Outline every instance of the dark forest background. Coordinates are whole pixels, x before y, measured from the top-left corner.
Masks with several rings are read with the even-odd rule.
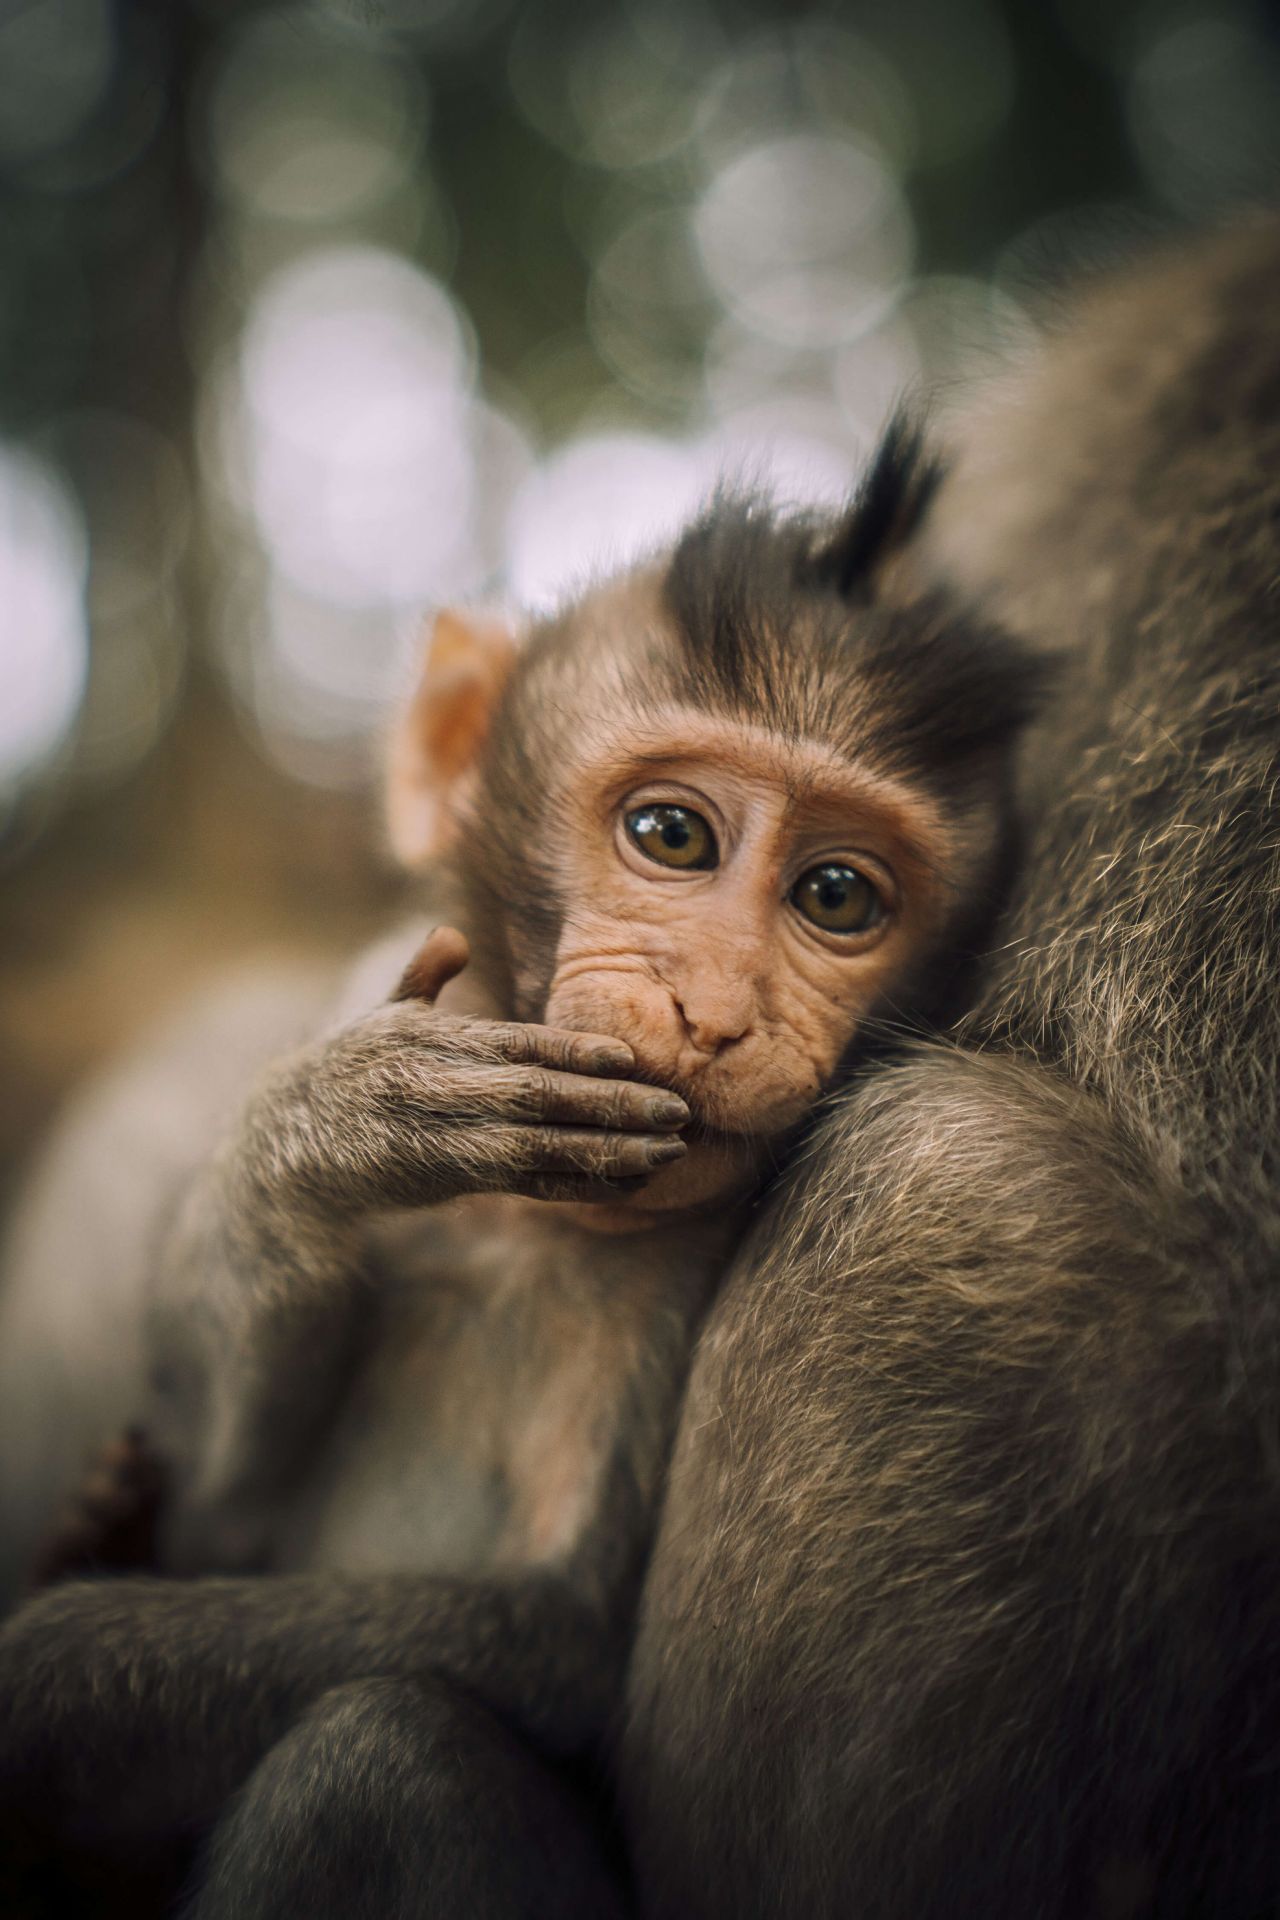
[[[68,1085],[199,979],[239,956],[349,945],[394,904],[397,887],[377,841],[376,747],[388,704],[409,672],[422,609],[457,597],[548,604],[583,567],[652,539],[727,466],[799,497],[835,497],[848,483],[899,387],[953,383],[1025,340],[1037,302],[1060,275],[1132,248],[1144,236],[1275,195],[1280,157],[1280,34],[1264,6],[1184,0],[874,0],[812,8],[727,0],[316,0],[296,6],[161,0],[0,0],[0,1175],[15,1164]]]

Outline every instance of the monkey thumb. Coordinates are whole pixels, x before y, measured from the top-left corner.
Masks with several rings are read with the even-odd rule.
[[[441,925],[431,932],[405,970],[392,997],[393,1001],[420,1000],[431,1005],[446,984],[464,969],[470,957],[469,945],[465,936],[457,929]]]

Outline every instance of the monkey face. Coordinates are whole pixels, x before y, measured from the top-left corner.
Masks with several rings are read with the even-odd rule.
[[[680,1092],[696,1116],[687,1159],[655,1176],[631,1204],[640,1212],[702,1203],[754,1182],[773,1142],[803,1119],[875,1011],[890,1008],[940,934],[967,864],[957,831],[919,790],[850,763],[819,742],[791,739],[727,718],[674,708],[626,731],[600,726],[543,814],[542,850],[560,900],[559,938],[548,978],[532,959],[517,992],[550,1025],[617,1035],[634,1049],[640,1076]]]
[[[918,1012],[948,948],[966,949],[983,923],[1007,841],[1012,748],[1044,682],[1040,662],[936,593],[881,599],[881,575],[934,484],[914,436],[892,433],[849,512],[830,525],[776,516],[748,500],[721,501],[682,535],[671,554],[596,588],[524,639],[451,615],[437,620],[422,682],[397,731],[388,801],[393,840],[410,865],[443,857],[476,974],[494,1006],[521,1020],[618,1035],[634,1049],[640,1075],[682,1093],[696,1118],[685,1159],[652,1178],[630,1207],[657,1212],[710,1202],[752,1185],[876,1016]]]

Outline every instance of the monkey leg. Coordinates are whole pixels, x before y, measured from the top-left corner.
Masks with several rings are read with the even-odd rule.
[[[840,1920],[1112,1920],[1139,1914],[1240,1920],[1280,1910],[1280,1510],[1272,1435],[1279,1407],[1271,1313],[1226,1234],[1195,1220],[1089,1097],[1030,1062],[925,1051],[850,1090],[742,1253],[711,1314],[695,1360],[634,1653],[623,1771],[642,1913],[694,1919],[840,1915]]]
[[[621,1626],[608,1610],[548,1578],[490,1582],[421,1575],[296,1574],[196,1580],[128,1579],[64,1584],[36,1597],[0,1627],[0,1872],[23,1890],[68,1853],[100,1879],[113,1860],[159,1862],[232,1819],[214,1849],[209,1912],[411,1912],[415,1886],[439,1886],[437,1912],[555,1912],[561,1886],[580,1898],[580,1912],[613,1914],[613,1904],[587,1897],[596,1875],[589,1826],[578,1824],[551,1766],[587,1760],[616,1716],[623,1658]],[[337,1877],[363,1848],[378,1906],[273,1902],[284,1875]],[[478,1905],[444,1905],[449,1886],[471,1874]],[[276,1828],[282,1837],[251,1879],[256,1839]],[[384,1858],[376,1834],[388,1835],[382,1880],[367,1863]],[[504,1872],[521,1897],[504,1909]],[[447,1674],[459,1697],[436,1697]],[[236,1893],[215,1904],[229,1874]],[[479,1752],[475,1768],[448,1760]],[[552,1863],[541,1881],[541,1846]],[[398,1909],[389,1891],[407,1885]]]
[[[190,1920],[273,1920],[285,1914],[326,1920],[560,1920],[560,1916],[621,1920],[622,1902],[588,1809],[562,1779],[481,1705],[440,1683],[367,1680],[331,1689],[267,1755],[214,1831]]]

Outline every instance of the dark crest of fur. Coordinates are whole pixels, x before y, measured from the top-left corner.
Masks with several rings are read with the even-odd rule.
[[[827,543],[818,547],[813,556],[814,581],[824,581],[845,600],[853,600],[860,591],[870,596],[869,583],[874,569],[909,539],[923,519],[945,473],[942,459],[927,447],[923,425],[901,409],[892,418],[850,508]]]
[[[1047,663],[949,597],[933,594],[895,605],[881,597],[881,573],[922,521],[943,472],[918,425],[901,413],[894,418],[851,506],[833,521],[778,514],[752,496],[721,494],[679,540],[664,582],[665,602],[683,646],[684,697],[784,733],[826,739],[839,750],[926,784],[948,797],[967,789],[975,767],[1008,750],[1040,702]]]

